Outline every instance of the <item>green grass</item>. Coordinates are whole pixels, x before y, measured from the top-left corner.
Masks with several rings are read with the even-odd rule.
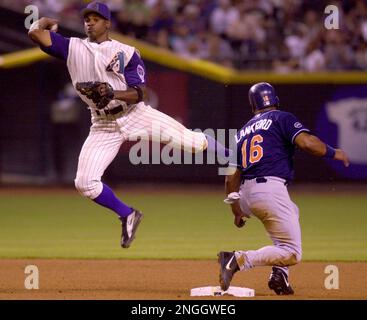
[[[270,244],[262,224],[255,218],[251,218],[243,229],[238,229],[233,226],[231,213],[223,202],[221,193],[211,193],[201,194],[197,191],[190,194],[181,194],[175,193],[162,195],[129,193],[123,195],[124,200],[144,211],[145,217],[137,234],[137,238],[130,249],[121,249],[119,245],[120,229],[119,222],[113,213],[102,208],[74,193],[36,195],[0,195],[0,258],[104,258],[129,259],[133,258],[146,259],[213,259],[219,250],[254,249]],[[367,261],[367,242],[366,221],[367,196],[359,195],[334,196],[324,195],[305,195],[297,194],[292,198],[300,208],[303,243],[303,260],[324,260]]]

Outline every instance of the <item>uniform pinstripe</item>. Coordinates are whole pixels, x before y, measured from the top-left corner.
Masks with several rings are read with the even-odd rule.
[[[94,200],[102,192],[103,186],[101,180],[103,173],[116,156],[122,144],[132,136],[142,133],[150,140],[161,141],[163,136],[171,137],[168,141],[172,146],[191,152],[203,151],[207,146],[207,140],[203,133],[194,132],[186,128],[174,119],[142,102],[135,105],[125,106],[125,111],[113,116],[97,116],[96,107],[93,102],[78,92],[81,99],[90,107],[92,124],[89,135],[83,146],[79,157],[78,168],[75,183],[76,187],[80,193]],[[98,81],[110,83],[115,90],[125,90],[129,87],[123,74],[115,71],[106,72],[106,68],[118,53],[122,53],[125,67],[135,52],[135,48],[116,41],[105,41],[99,44],[91,42],[87,39],[71,38],[67,63],[68,68],[74,87],[77,82]],[[125,103],[121,101],[114,100],[108,105],[111,108]],[[154,130],[155,126],[160,130]]]

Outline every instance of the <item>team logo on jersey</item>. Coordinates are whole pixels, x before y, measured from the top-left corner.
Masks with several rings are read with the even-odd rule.
[[[137,67],[137,73],[142,82],[145,82],[145,71],[143,67],[142,65],[141,67],[140,63]]]
[[[112,71],[114,72],[123,74],[124,70],[124,56],[123,52],[118,52],[113,58],[106,68],[106,71]]]
[[[263,96],[264,105],[270,105],[270,103],[268,95],[264,95],[266,96]]]
[[[294,127],[297,128],[301,128],[302,126],[303,125],[299,122],[295,122],[297,123],[294,123]]]

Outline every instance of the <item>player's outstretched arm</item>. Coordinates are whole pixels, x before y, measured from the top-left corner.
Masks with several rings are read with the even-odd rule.
[[[28,35],[31,39],[31,40],[39,45],[44,47],[48,47],[52,45],[52,42],[50,34],[50,30],[57,32],[57,20],[50,18],[44,17],[39,20],[36,21],[32,24],[28,33]]]
[[[349,167],[349,160],[345,152],[340,149],[336,149],[332,148],[323,142],[317,137],[306,132],[302,132],[298,134],[294,141],[297,146],[301,149],[308,153],[318,157],[327,157],[344,162],[344,166]]]

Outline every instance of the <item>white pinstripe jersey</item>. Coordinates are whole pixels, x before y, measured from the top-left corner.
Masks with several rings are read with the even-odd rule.
[[[67,60],[67,65],[72,81],[74,88],[77,82],[99,81],[110,83],[115,90],[126,90],[128,86],[124,76],[123,71],[129,62],[135,52],[135,48],[119,42],[115,40],[105,41],[99,44],[92,42],[87,39],[83,39],[72,37],[70,39],[69,52]],[[88,105],[92,115],[92,123],[96,122],[96,115],[94,111],[96,107],[92,100],[81,94],[77,91],[81,99]],[[112,100],[109,105],[111,107],[121,104],[123,102],[116,100]]]

